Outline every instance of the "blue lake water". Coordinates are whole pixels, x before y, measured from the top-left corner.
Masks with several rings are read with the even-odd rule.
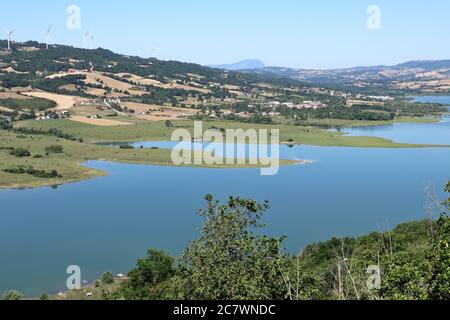
[[[126,273],[149,248],[164,249],[174,255],[179,255],[191,239],[197,237],[201,223],[194,210],[203,206],[203,195],[210,193],[221,199],[233,195],[271,201],[271,209],[264,220],[268,226],[263,230],[270,235],[287,235],[286,248],[291,252],[298,252],[308,243],[327,239],[334,236],[354,236],[377,230],[385,230],[399,223],[424,218],[424,187],[429,184],[435,185],[439,196],[443,198],[442,188],[450,178],[450,148],[416,149],[372,149],[296,146],[292,148],[281,146],[281,158],[316,160],[313,164],[282,167],[276,176],[261,176],[259,169],[198,169],[119,164],[94,161],[85,165],[107,171],[107,176],[77,183],[66,184],[55,189],[12,190],[0,191],[0,292],[13,288],[33,297],[45,291],[62,290],[65,286],[66,277],[65,270],[70,265],[81,266],[83,280],[94,280],[104,272]],[[165,141],[142,144],[146,147],[166,147]]]
[[[445,115],[439,123],[424,124],[416,123],[401,123],[392,125],[380,126],[360,127],[339,129],[339,131],[344,132],[351,136],[361,136],[380,137],[402,143],[435,144],[450,145],[450,115]],[[413,97],[416,102],[429,102],[450,105],[450,99],[446,96],[436,96],[424,97]]]

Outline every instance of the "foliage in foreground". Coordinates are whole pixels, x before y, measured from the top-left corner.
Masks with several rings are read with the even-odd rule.
[[[427,220],[403,224],[388,232],[378,232],[357,238],[333,239],[326,242],[309,245],[299,256],[291,257],[282,250],[283,238],[272,238],[257,234],[264,213],[268,208],[268,204],[231,197],[226,204],[221,205],[209,195],[206,199],[206,208],[198,212],[205,222],[199,238],[191,242],[177,263],[164,252],[151,250],[129,274],[129,280],[113,293],[104,297],[108,299],[183,299],[196,300],[205,299],[220,300],[235,299],[239,300],[262,299],[326,299],[347,300],[351,299],[402,300],[450,300],[450,220],[447,214],[450,204],[450,199],[443,203],[443,212],[437,221]],[[376,284],[367,272],[374,267],[379,268],[381,280],[380,286],[368,286]],[[445,189],[450,194],[450,182]]]
[[[450,300],[450,221],[448,214],[450,207],[450,198],[442,204],[442,213],[438,220],[405,223],[388,232],[378,232],[357,238],[333,239],[329,241],[310,245],[300,254],[294,257],[287,255],[282,249],[283,238],[270,238],[257,233],[268,204],[232,197],[223,206],[209,195],[206,198],[206,208],[198,212],[205,222],[199,238],[191,242],[177,262],[162,251],[150,250],[146,256],[138,262],[135,268],[129,272],[127,281],[112,285],[112,273],[106,273],[98,284],[102,299],[158,300],[173,299],[201,300],[205,299],[220,300],[234,299],[239,300],[264,299],[280,300],[287,299],[297,300],[314,299],[357,300]],[[5,294],[4,299],[20,299],[21,295],[13,290]],[[378,267],[381,282],[377,284],[376,278],[370,277]],[[445,190],[450,194],[450,181]]]

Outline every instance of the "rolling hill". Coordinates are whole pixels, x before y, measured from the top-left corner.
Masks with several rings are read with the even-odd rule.
[[[450,92],[450,60],[440,60],[436,61],[412,61],[392,66],[383,66],[359,67],[344,69],[319,70],[297,69],[274,67],[263,68],[258,70],[252,70],[253,73],[257,73],[263,75],[275,75],[308,82],[316,85],[334,87],[345,88],[350,90],[369,91],[394,91],[403,90],[407,92],[446,93]]]

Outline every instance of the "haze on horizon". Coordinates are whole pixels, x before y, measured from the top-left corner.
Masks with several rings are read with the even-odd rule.
[[[2,4],[0,15],[1,40],[6,38],[3,27],[16,30],[13,39],[19,41],[36,40],[42,42],[48,26],[53,25],[49,42],[83,47],[83,32],[89,31],[95,34],[95,47],[99,46],[119,53],[149,57],[154,49],[154,57],[210,65],[233,63],[248,58],[261,60],[268,66],[278,66],[313,69],[321,69],[376,65],[393,65],[412,60],[434,60],[450,58],[450,43],[443,40],[443,35],[450,33],[449,1],[435,0],[424,1],[348,0],[343,4],[330,0],[307,1],[289,0],[274,1],[238,0],[218,1],[198,0],[192,3],[180,0],[124,1],[88,0],[60,1],[42,0],[38,2],[18,0]],[[81,11],[81,29],[67,29],[67,8],[71,5],[77,5]],[[376,5],[381,9],[380,29],[369,29],[366,22],[370,17],[366,10],[372,5]]]

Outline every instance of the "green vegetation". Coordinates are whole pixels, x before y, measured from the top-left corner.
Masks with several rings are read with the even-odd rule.
[[[101,283],[102,282],[104,284],[109,285],[114,283],[114,277],[112,273],[111,272],[107,272],[102,275]]]
[[[42,170],[38,170],[33,167],[33,166],[17,165],[19,166],[11,167],[12,168],[3,169],[3,172],[11,174],[27,174],[33,176],[37,178],[47,179],[56,178],[62,178],[62,175],[58,174],[59,173],[55,170],[48,171]]]
[[[81,137],[84,141],[91,142],[129,142],[152,141],[170,141],[174,129],[179,128],[183,128],[187,129],[193,133],[193,121],[171,121],[173,127],[167,127],[165,122],[150,122],[138,120],[132,120],[128,118],[123,118],[129,122],[133,121],[133,125],[112,127],[105,127],[83,124],[68,120],[60,120],[56,121],[48,120],[36,122],[37,121],[24,121],[17,125],[23,128],[41,131],[46,131],[52,128],[57,128],[61,131],[72,136]],[[351,137],[339,132],[330,132],[324,129],[313,127],[300,127],[294,126],[289,123],[277,124],[261,124],[239,123],[234,121],[206,120],[204,122],[205,130],[211,127],[226,129],[253,129],[257,130],[264,129],[279,129],[281,142],[292,138],[298,144],[322,146],[357,147],[382,148],[423,147],[432,146],[430,145],[404,144],[391,142],[385,139],[372,137]],[[354,125],[364,125],[368,122],[355,122]],[[119,116],[117,120],[122,120]]]
[[[66,119],[61,120],[25,121],[17,123],[13,127],[6,121],[0,122],[0,135],[3,151],[0,148],[0,188],[15,187],[31,187],[44,185],[59,184],[64,182],[77,181],[101,175],[101,172],[82,167],[81,163],[90,160],[99,160],[172,166],[170,150],[158,149],[136,149],[128,147],[116,148],[108,148],[95,145],[96,142],[128,142],[151,141],[170,141],[173,130],[177,128],[187,128],[193,135],[193,121],[170,121],[171,127],[163,121],[159,122],[150,122],[125,118],[133,124],[126,126],[104,127],[80,123]],[[232,121],[209,120],[204,122],[204,129],[215,128],[223,133],[227,129],[269,129],[279,129],[281,142],[323,146],[360,147],[387,148],[420,147],[430,147],[425,145],[398,144],[381,138],[363,137],[349,137],[339,132],[331,132],[315,127],[299,127],[286,123],[266,125],[260,124],[239,123]],[[55,170],[64,178],[37,180],[30,175],[7,174],[4,170],[19,165],[33,166],[36,170],[48,172]],[[9,154],[12,149],[21,149],[28,150],[33,157],[26,157],[26,161]],[[281,165],[291,164],[295,162],[282,160]],[[351,122],[356,125],[363,125],[365,122]],[[321,124],[327,123],[322,120]],[[122,116],[116,119],[121,120]]]
[[[40,297],[39,300],[50,300],[50,298],[48,294],[47,293],[43,293]]]
[[[21,158],[24,157],[30,157],[31,155],[31,154],[27,149],[19,148],[13,148],[10,152],[11,155]]]
[[[257,300],[262,299],[287,300],[448,300],[450,296],[450,219],[448,215],[450,208],[450,199],[443,203],[445,210],[437,221],[431,220],[401,224],[391,231],[377,232],[355,238],[335,238],[329,241],[309,245],[298,256],[291,256],[284,252],[282,245],[284,238],[272,238],[258,233],[264,213],[268,208],[268,204],[232,197],[223,206],[209,195],[205,197],[206,207],[198,212],[204,223],[199,238],[191,242],[177,262],[162,251],[150,250],[145,258],[139,261],[134,269],[129,272],[129,279],[109,285],[108,290],[102,287],[93,289],[97,298],[109,300],[121,299],[152,300],[176,299],[197,300],[205,299],[220,300]],[[450,181],[445,190],[450,193]],[[67,294],[73,300],[75,292]]]
[[[26,133],[19,139],[16,132],[11,130],[0,130],[0,140],[2,144],[0,148],[0,188],[23,188],[56,185],[68,182],[78,181],[104,175],[103,172],[81,166],[85,162],[91,160],[100,160],[125,163],[169,166],[173,165],[171,158],[171,150],[159,149],[124,149],[108,147],[103,147],[88,143],[82,143],[64,139],[48,134],[48,130],[27,129],[23,131],[32,130],[33,134]],[[27,149],[34,157],[18,158],[10,154],[11,150],[16,148]],[[46,148],[53,145],[62,147],[63,153],[46,152]],[[220,166],[220,168],[253,168],[258,167],[253,165],[232,165],[228,166]],[[295,164],[297,161],[281,160],[281,165]],[[203,166],[210,168],[219,168],[219,166]],[[59,147],[53,151],[61,151]],[[53,125],[57,122],[47,122]],[[70,123],[77,124],[71,121],[66,121]],[[51,173],[57,171],[57,175]],[[55,177],[49,178],[52,174]]]
[[[64,153],[64,148],[60,145],[52,145],[45,148],[46,153],[51,153],[60,154]]]
[[[162,251],[149,250],[145,258],[138,261],[136,267],[128,273],[129,280],[122,285],[119,290],[113,293],[110,297],[111,298],[117,297],[122,294],[124,298],[131,300],[154,299],[160,299],[163,292],[167,289],[159,286],[170,280],[175,274],[174,259],[170,257]]]
[[[42,111],[56,107],[56,102],[40,98],[13,99],[9,98],[10,99],[0,99],[0,105],[7,108],[19,111],[35,111],[33,112]]]
[[[400,117],[422,117],[436,115],[441,115],[448,112],[448,108],[444,106],[428,103],[416,103],[396,100],[385,105],[355,105],[349,108],[344,104],[334,105],[314,110],[306,109],[296,109],[282,108],[280,113],[290,119],[298,120],[300,124],[304,121],[316,119],[331,119],[346,120],[369,121],[393,121]]]
[[[14,290],[10,290],[6,292],[5,293],[2,298],[4,299],[2,300],[14,301],[19,300],[23,298],[23,295],[18,292]]]

